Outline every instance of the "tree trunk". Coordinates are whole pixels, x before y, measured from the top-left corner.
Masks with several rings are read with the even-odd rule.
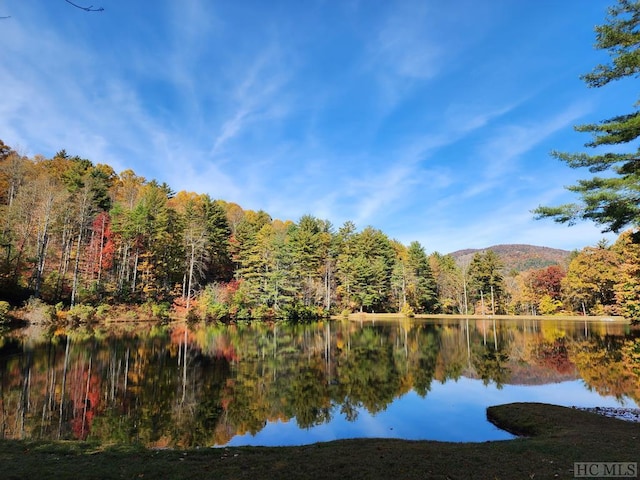
[[[82,233],[82,227],[78,236],[75,262],[74,263],[74,268],[72,288],[71,299],[71,306],[75,306],[75,301],[77,296],[78,284],[79,264],[81,251]]]
[[[190,306],[191,293],[192,287],[193,273],[195,261],[195,244],[191,244],[191,253],[189,265],[188,286],[187,292],[186,307],[188,313]]]
[[[106,220],[104,214],[102,217],[101,233],[99,251],[97,281],[97,286],[99,287],[101,283],[102,271],[103,256],[104,242],[105,224]]]
[[[136,248],[134,260],[133,276],[132,280],[131,291],[132,294],[135,294],[136,285],[139,255],[139,248]]]

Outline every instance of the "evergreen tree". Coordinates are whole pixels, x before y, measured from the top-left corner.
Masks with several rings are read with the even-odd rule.
[[[476,253],[473,258],[469,267],[470,285],[470,297],[485,303],[485,311],[490,311],[493,313],[500,313],[504,310],[503,306],[505,287],[504,280],[501,270],[503,266],[497,254],[491,250],[481,253]]]
[[[534,211],[539,218],[549,217],[558,222],[572,224],[577,220],[590,220],[603,227],[603,231],[618,232],[628,225],[640,226],[640,149],[625,153],[619,148],[612,148],[608,151],[598,148],[597,154],[553,152],[553,155],[573,168],[587,167],[591,173],[607,172],[607,176],[598,176],[580,181],[567,189],[580,195],[581,202],[552,207],[540,206]],[[596,27],[596,48],[607,51],[612,59],[610,63],[596,66],[592,73],[587,74],[582,77],[589,87],[602,87],[613,81],[627,77],[637,77],[640,73],[640,1],[618,0],[617,5],[609,8],[606,23]],[[593,139],[584,146],[592,148],[630,144],[640,136],[640,110],[636,107],[633,111],[596,123],[576,126],[577,131],[591,134]]]
[[[218,201],[213,201],[208,195],[203,200],[203,213],[205,218],[209,249],[208,250],[208,263],[205,273],[205,277],[208,282],[215,281],[229,281],[233,277],[232,266],[229,247],[229,239],[231,232],[224,209]]]
[[[315,303],[316,299],[316,292],[320,292],[319,280],[321,275],[321,269],[323,257],[322,240],[321,234],[323,229],[323,222],[316,218],[310,215],[304,215],[299,221],[297,225],[292,225],[289,232],[289,236],[291,247],[291,251],[294,263],[294,273],[302,289],[302,302],[305,306],[309,306]]]
[[[384,233],[371,227],[365,228],[362,232],[354,234],[349,230],[352,225],[345,225],[338,234],[345,235],[341,253],[338,260],[338,266],[343,282],[342,293],[347,295],[348,305],[362,311],[383,311],[389,307],[388,300],[394,261],[394,252],[390,241]]]
[[[428,258],[422,245],[418,242],[414,241],[409,246],[407,251],[408,255],[408,264],[411,274],[411,280],[410,297],[412,306],[417,313],[432,313],[436,311],[438,307],[437,288]]]
[[[354,238],[356,231],[356,227],[353,222],[347,221],[339,228],[335,241],[337,254],[336,265],[338,273],[338,281],[337,292],[341,301],[341,308],[350,310],[356,307],[352,301],[351,290],[354,282],[353,273],[353,260],[355,253],[355,245]]]
[[[467,265],[462,269],[451,255],[443,255],[438,252],[430,254],[429,261],[436,283],[437,295],[440,313],[467,313],[465,309],[466,302],[465,298],[467,277]]]
[[[141,189],[139,202],[132,212],[133,218],[139,226],[139,232],[135,247],[138,252],[137,272],[138,282],[138,295],[145,300],[156,300],[164,298],[169,293],[175,284],[180,282],[182,277],[182,258],[184,254],[184,246],[181,240],[184,230],[184,223],[178,213],[169,203],[169,197],[173,194],[166,185],[160,185],[155,181],[151,181]]]
[[[270,237],[265,229],[259,239],[258,235],[264,227],[272,223],[271,218],[264,212],[258,212],[246,211],[244,216],[237,226],[231,242],[231,249],[233,261],[236,265],[235,274],[236,278],[242,282],[242,294],[249,306],[258,306],[265,284],[265,276],[269,271],[269,258],[265,256],[265,249],[269,249],[267,241]]]

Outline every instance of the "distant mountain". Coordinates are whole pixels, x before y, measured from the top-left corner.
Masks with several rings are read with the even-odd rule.
[[[449,254],[460,263],[470,261],[477,252],[484,252],[490,250],[497,254],[504,264],[504,268],[505,272],[520,271],[543,268],[552,265],[561,265],[566,266],[570,253],[570,251],[545,247],[522,244],[506,244],[491,246],[484,249],[470,249],[458,250]]]

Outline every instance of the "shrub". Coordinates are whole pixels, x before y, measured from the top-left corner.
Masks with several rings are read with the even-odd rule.
[[[25,320],[35,323],[46,322],[51,322],[56,320],[56,311],[54,307],[45,303],[38,298],[30,297],[25,304]]]
[[[93,282],[88,288],[78,288],[77,299],[79,303],[86,304],[94,305],[99,303],[100,299],[103,295],[103,289],[97,282]]]
[[[200,320],[197,309],[195,308],[190,308],[186,313],[185,321],[189,322],[196,322]]]
[[[284,307],[281,311],[280,317],[287,321],[294,323],[307,323],[318,320],[324,317],[325,313],[321,308],[312,306],[307,306],[299,304],[292,304]]]
[[[251,312],[247,307],[243,306],[232,305],[229,309],[229,314],[233,319],[240,320],[247,320],[251,319]]]
[[[171,312],[174,317],[181,318],[194,319],[199,317],[198,311],[199,307],[198,304],[198,300],[194,298],[190,299],[189,304],[189,311],[187,311],[187,299],[180,297],[175,298],[171,307]]]
[[[201,292],[197,299],[198,313],[200,317],[206,321],[218,321],[228,319],[231,310],[225,300],[228,296],[226,292],[226,287],[219,284],[209,284]]]
[[[274,309],[265,305],[259,305],[251,310],[251,314],[252,318],[259,319],[270,319],[274,318],[275,314]]]
[[[96,309],[89,305],[81,304],[77,304],[71,307],[67,313],[67,318],[69,321],[82,322],[89,322],[94,319],[96,313]]]
[[[209,305],[208,304],[203,318],[207,321],[221,321],[227,319],[229,315],[229,310],[228,306],[222,303],[214,303]]]
[[[251,310],[254,304],[250,299],[247,289],[249,288],[246,283],[241,282],[236,290],[234,290],[228,303],[229,305],[229,313],[232,318],[239,319],[252,319]]]
[[[402,307],[400,312],[403,316],[408,317],[413,317],[415,316],[415,312],[413,308],[407,303],[405,303]]]
[[[10,304],[8,302],[4,301],[0,301],[0,324],[8,322],[9,319],[8,314],[10,308]]]
[[[553,299],[550,295],[546,294],[540,298],[538,305],[538,310],[540,314],[545,315],[552,315],[557,313],[562,306],[562,301]]]
[[[164,320],[170,318],[171,306],[168,302],[164,302],[160,303],[151,303],[151,314],[155,317]]]
[[[111,306],[107,304],[100,304],[96,309],[96,317],[103,319],[108,315],[111,310]]]

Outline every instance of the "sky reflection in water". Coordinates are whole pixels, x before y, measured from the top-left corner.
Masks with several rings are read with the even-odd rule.
[[[577,380],[545,385],[505,385],[500,390],[493,384],[485,386],[482,381],[463,377],[456,381],[434,382],[426,397],[422,398],[416,392],[412,391],[397,399],[384,410],[372,416],[365,408],[358,408],[358,418],[351,423],[341,414],[339,405],[332,408],[332,422],[306,429],[298,427],[294,418],[287,422],[268,422],[264,429],[255,435],[247,434],[234,437],[226,446],[256,445],[267,446],[288,446],[362,437],[397,438],[413,440],[431,440],[455,442],[478,442],[514,439],[511,434],[494,426],[486,418],[486,408],[493,405],[517,402],[540,402],[579,407],[617,407],[638,408],[635,402],[627,397],[621,401],[611,396],[602,396],[593,391],[589,391],[582,380]]]

